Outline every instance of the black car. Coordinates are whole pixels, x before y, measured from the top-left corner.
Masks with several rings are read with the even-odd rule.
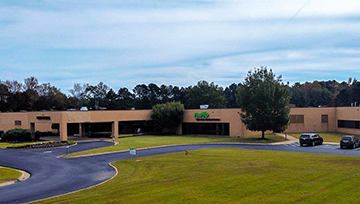
[[[319,135],[315,133],[302,133],[302,134],[299,139],[300,146],[303,146],[303,144],[311,145],[314,146],[318,144],[320,145],[323,144],[323,138]]]
[[[341,139],[340,143],[340,147],[341,149],[345,147],[350,148],[356,149],[355,148],[360,146],[360,142],[359,138],[356,137],[352,135],[344,135]]]

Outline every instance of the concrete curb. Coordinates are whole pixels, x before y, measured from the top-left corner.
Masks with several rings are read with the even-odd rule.
[[[13,170],[16,170],[22,173],[22,175],[17,179],[12,180],[4,183],[0,183],[0,187],[9,185],[14,184],[18,182],[24,181],[24,180],[28,179],[31,175],[28,173],[24,171],[16,169]]]
[[[164,145],[151,147],[139,148],[137,150],[151,149],[163,147],[179,146],[184,145],[203,144],[238,144],[257,145],[282,145],[291,144],[299,141],[300,140],[296,138],[289,135],[286,135],[282,133],[277,133],[277,135],[281,136],[287,139],[288,140],[280,142],[272,143],[234,143],[236,142],[230,143],[200,143],[182,144]],[[129,152],[129,150],[119,150],[117,151],[107,152],[101,153],[97,153],[85,155],[73,156],[65,157],[65,155],[61,155],[56,158],[73,158],[86,157],[100,155],[115,153]],[[328,142],[324,142],[324,144],[338,145],[337,144],[339,143]],[[117,141],[115,145],[119,144],[118,143]]]
[[[164,145],[151,147],[137,148],[137,150],[151,149],[163,147],[179,146],[184,145],[206,144],[237,144],[256,145],[277,145],[290,144],[295,142],[299,140],[295,138],[288,135],[287,137],[289,140],[281,142],[273,143],[238,143],[234,142],[230,143],[198,143],[184,144],[180,144]],[[107,152],[90,154],[86,155],[72,156],[66,157],[66,155],[62,155],[56,157],[58,158],[73,158],[86,157],[100,155],[115,153],[129,152],[129,150],[119,150],[117,151]],[[286,136],[283,134],[277,134],[284,137]],[[118,143],[114,144],[117,145]]]

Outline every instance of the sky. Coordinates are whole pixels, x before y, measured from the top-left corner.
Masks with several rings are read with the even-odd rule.
[[[233,83],[242,83],[248,72],[262,66],[272,69],[276,76],[282,75],[282,81],[292,83],[319,80],[328,80],[347,81],[349,77],[360,79],[360,0],[222,0],[124,0],[1,0],[0,5],[0,79],[22,81],[31,76],[36,77],[40,83],[50,83],[66,93],[76,83],[88,83],[93,85],[103,82],[116,91],[124,86],[131,90],[138,84],[147,84],[152,83],[187,87],[203,80],[225,87]]]

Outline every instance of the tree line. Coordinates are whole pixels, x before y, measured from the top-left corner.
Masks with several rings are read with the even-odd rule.
[[[131,90],[125,87],[119,89],[117,92],[102,82],[94,85],[75,83],[72,89],[69,89],[69,95],[64,94],[57,87],[53,86],[49,83],[39,83],[37,79],[33,76],[25,79],[23,83],[13,80],[0,81],[0,111],[7,112],[53,110],[59,110],[78,109],[84,106],[91,110],[103,109],[112,110],[128,110],[132,108],[139,109],[150,109],[157,104],[162,104],[173,101],[181,102],[186,109],[196,109],[203,104],[207,104],[211,108],[240,108],[235,96],[240,90],[242,83],[234,83],[224,88],[212,82],[200,81],[195,85],[186,87],[181,87],[170,85],[157,85],[153,83],[147,84],[138,84]],[[290,95],[290,104],[294,104],[296,107],[341,106],[350,106],[360,103],[360,83],[355,79],[350,78],[347,82],[337,82],[336,80],[307,82],[303,83],[298,82],[292,85],[285,85]]]

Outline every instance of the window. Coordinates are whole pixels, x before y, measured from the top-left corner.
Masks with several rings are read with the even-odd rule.
[[[15,125],[17,126],[21,126],[21,121],[15,121]]]
[[[36,116],[36,119],[41,120],[51,120],[50,116]]]
[[[304,123],[304,115],[290,115],[290,123]]]
[[[347,128],[356,129],[360,129],[360,121],[354,121],[342,120],[338,120],[338,127],[341,128]]]
[[[321,115],[321,123],[328,123],[328,115],[327,114],[325,115]]]

